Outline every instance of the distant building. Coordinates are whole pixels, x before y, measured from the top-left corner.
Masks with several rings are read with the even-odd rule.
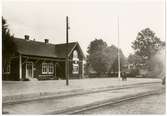
[[[41,42],[33,40],[29,40],[29,36],[25,36],[25,39],[15,38],[13,40],[15,44],[17,49],[16,50],[15,57],[12,57],[10,62],[4,67],[3,68],[3,80],[41,80],[60,79],[65,79],[65,68],[66,48],[66,44],[50,44],[48,39],[45,39],[45,42]],[[82,51],[78,42],[73,42],[68,44],[69,67],[69,75],[70,79],[75,78],[82,78],[83,72],[83,61],[85,57]]]

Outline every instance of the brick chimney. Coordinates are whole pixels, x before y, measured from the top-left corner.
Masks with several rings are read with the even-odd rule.
[[[45,44],[49,43],[49,39],[43,39],[45,40]]]
[[[25,35],[24,38],[25,36],[25,40],[29,40],[29,35]]]

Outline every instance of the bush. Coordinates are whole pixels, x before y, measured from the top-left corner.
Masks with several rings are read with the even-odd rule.
[[[166,77],[163,77],[162,80],[162,84],[165,85],[166,83]]]
[[[24,79],[22,80],[24,81],[31,81],[27,78],[26,78]]]
[[[130,77],[137,77],[135,76],[139,75],[139,70],[137,69],[131,69],[127,76]]]
[[[56,76],[54,76],[42,75],[43,76],[38,76],[37,79],[40,80],[57,80]]]

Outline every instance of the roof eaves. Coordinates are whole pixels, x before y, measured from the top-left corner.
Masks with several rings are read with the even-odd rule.
[[[86,58],[78,42],[77,43],[82,54],[84,59],[86,59]]]
[[[58,57],[54,56],[56,57],[50,56],[45,56],[35,55],[25,54],[21,53],[21,55],[25,56],[38,57],[53,58],[62,59],[64,59],[64,57]]]

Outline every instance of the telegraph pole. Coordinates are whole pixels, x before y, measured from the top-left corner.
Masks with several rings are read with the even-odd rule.
[[[117,26],[118,30],[118,79],[122,78],[121,77],[120,66],[120,55],[119,48],[120,50],[119,39],[119,17],[118,15],[117,20],[118,28]]]
[[[68,16],[66,16],[66,60],[65,64],[66,62],[65,66],[65,70],[66,82],[67,87],[69,84],[69,65],[68,52],[68,28],[69,30],[68,21]]]

